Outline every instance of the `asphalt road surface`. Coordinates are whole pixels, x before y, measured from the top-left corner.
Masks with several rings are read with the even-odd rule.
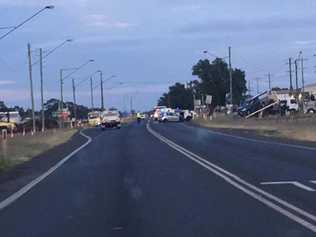
[[[68,236],[107,236],[156,237],[172,236],[251,237],[275,237],[301,237],[316,236],[316,149],[299,146],[287,145],[266,141],[260,141],[216,133],[200,128],[192,127],[182,123],[152,124],[134,123],[117,130],[108,130],[93,138],[92,142],[39,184],[11,205],[0,211],[0,236],[21,236],[25,237],[32,236]]]

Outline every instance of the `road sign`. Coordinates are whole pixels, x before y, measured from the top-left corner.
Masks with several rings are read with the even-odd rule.
[[[201,104],[201,100],[194,100],[194,106],[200,106]]]
[[[211,103],[212,105],[212,95],[206,95],[206,99],[205,103],[210,105]]]

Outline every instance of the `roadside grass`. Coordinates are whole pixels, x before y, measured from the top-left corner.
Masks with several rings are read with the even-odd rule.
[[[58,145],[66,142],[76,133],[77,129],[66,129],[64,130],[54,130],[48,131],[44,133],[38,133],[33,136],[29,135],[25,136],[17,136],[13,138],[9,138],[6,140],[0,140],[0,172],[18,164],[25,162],[42,153]]]
[[[316,116],[307,116],[299,117],[295,116],[283,118],[278,117],[262,118],[263,119],[256,118],[246,119],[238,117],[226,116],[221,114],[216,116],[213,120],[207,120],[199,118],[195,119],[193,122],[204,127],[220,129],[241,130],[245,132],[249,132],[257,134],[262,136],[284,138],[303,141],[307,141],[316,142]]]

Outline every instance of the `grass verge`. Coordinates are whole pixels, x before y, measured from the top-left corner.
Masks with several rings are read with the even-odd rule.
[[[67,129],[63,130],[54,130],[48,131],[44,133],[38,133],[33,136],[29,135],[25,136],[19,136],[5,140],[0,140],[0,172],[21,163],[25,162],[42,153],[56,146],[66,142],[75,134],[77,130],[73,129]]]
[[[294,140],[316,142],[316,117],[308,117],[298,118],[294,117],[288,118],[273,118],[257,119],[259,118],[246,119],[224,116],[219,116],[212,120],[205,120],[200,118],[193,120],[194,123],[204,127],[219,129],[226,129],[256,134],[262,136],[270,137],[283,138]]]

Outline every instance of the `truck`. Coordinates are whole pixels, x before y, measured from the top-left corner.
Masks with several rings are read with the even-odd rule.
[[[315,114],[316,112],[316,102],[315,95],[313,94],[309,95],[308,94],[307,98],[304,99],[304,104],[303,109],[304,107],[304,113],[313,114]]]
[[[115,128],[120,129],[121,127],[121,120],[119,111],[115,110],[107,110],[102,112],[101,113],[101,123],[100,125],[102,130],[104,130],[107,128]]]
[[[282,113],[282,111],[286,112],[295,113],[299,111],[299,105],[298,100],[296,95],[287,90],[280,90],[278,91],[266,91],[246,101],[243,105],[238,108],[238,114],[243,117],[247,118],[255,115],[258,116],[260,112],[260,114],[271,114]]]

